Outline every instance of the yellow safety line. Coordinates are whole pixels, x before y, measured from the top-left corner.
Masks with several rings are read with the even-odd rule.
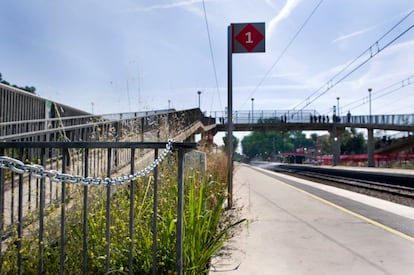
[[[289,184],[282,181],[278,180],[279,182],[292,188],[305,194],[326,204],[336,208],[340,210],[353,216],[363,220],[371,224],[381,228],[391,233],[396,235],[409,241],[414,242],[414,237],[411,236],[396,230],[378,222],[371,219],[341,206],[315,195],[304,190]]]

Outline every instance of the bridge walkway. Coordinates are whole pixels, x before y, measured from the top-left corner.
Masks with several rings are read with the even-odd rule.
[[[314,110],[307,110],[297,111],[287,110],[283,111],[273,110],[255,110],[254,112],[250,111],[235,111],[233,114],[233,121],[234,131],[269,130],[301,130],[305,131],[320,130],[332,131],[334,126],[338,129],[342,129],[347,127],[356,128],[377,129],[386,130],[405,131],[414,132],[414,114],[398,114],[360,115],[340,116],[332,117],[325,115],[321,115]],[[227,126],[227,114],[224,112],[211,112],[211,116],[215,118],[218,131],[225,131]]]

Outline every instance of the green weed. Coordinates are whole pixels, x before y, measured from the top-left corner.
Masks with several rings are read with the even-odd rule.
[[[226,170],[222,154],[209,155],[209,164],[208,171],[204,173],[190,169],[185,178],[184,243],[184,274],[203,274],[208,272],[210,260],[226,239],[231,228],[243,221],[234,222],[233,218],[226,216],[224,204],[227,198],[225,182]],[[112,274],[124,274],[128,272],[128,256],[130,242],[133,242],[133,274],[150,274],[152,266],[152,228],[154,177],[146,177],[135,181],[133,239],[129,238],[129,228],[130,190],[128,185],[119,188],[112,194],[110,204],[111,213],[110,220],[110,266]],[[176,231],[177,209],[177,164],[165,162],[159,169],[158,189],[157,238],[157,266],[159,274],[174,274],[176,269]],[[106,256],[106,186],[89,187],[88,226],[88,274],[105,274]],[[69,274],[78,274],[82,273],[83,206],[82,201],[83,191],[80,187],[73,201],[79,201],[68,206],[65,222],[65,272]],[[17,251],[16,245],[9,245],[2,257],[2,271],[6,274],[13,274],[17,272],[17,252],[23,255],[23,274],[37,273],[39,258],[38,230],[35,226],[30,230],[26,228],[22,251]],[[45,222],[44,247],[44,268],[47,274],[59,274],[61,241],[60,234],[60,216],[49,214]],[[10,244],[16,243],[16,236],[10,238]]]

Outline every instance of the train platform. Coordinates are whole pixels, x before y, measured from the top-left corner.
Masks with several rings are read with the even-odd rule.
[[[414,274],[414,208],[397,204],[329,186],[322,185],[242,164],[236,164],[234,175],[234,206],[240,209],[240,217],[249,219],[246,223],[237,228],[234,237],[226,242],[225,246],[213,260],[210,274],[323,274]]]
[[[401,175],[414,176],[414,170],[410,169],[400,169],[390,168],[370,167],[340,166],[325,165],[317,166],[313,165],[309,165],[307,166],[313,167],[317,167],[325,169],[336,170],[340,169],[343,170],[347,171],[366,172],[372,173],[389,174],[396,174]],[[300,164],[299,164],[298,166],[305,166]]]

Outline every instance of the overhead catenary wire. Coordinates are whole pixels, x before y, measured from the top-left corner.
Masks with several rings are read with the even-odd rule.
[[[389,102],[382,102],[382,104],[378,105],[377,104],[375,109],[380,110],[387,108],[389,114],[390,113],[397,114],[401,114],[402,112],[401,111],[403,108],[410,109],[412,114],[413,108],[412,102],[413,102],[412,98],[414,97],[414,93],[409,93],[408,95],[406,94],[402,95],[400,93],[398,98],[396,94],[394,98],[393,96],[394,101],[399,101],[398,105],[396,104],[389,104]]]
[[[372,91],[372,95],[371,101],[374,101],[385,96],[387,96],[404,88],[413,84],[414,84],[414,81],[411,81],[414,79],[414,75],[413,75],[396,82],[392,84],[380,89]],[[360,98],[349,103],[345,104],[342,105],[342,109],[347,109],[350,111],[354,110],[368,103],[369,101],[369,97],[367,96],[363,96],[365,97]],[[332,110],[332,108],[330,108],[325,111],[321,113],[330,113]]]
[[[345,66],[340,72],[336,74],[328,81],[324,85],[314,92],[303,101],[297,105],[293,108],[294,110],[305,102],[305,105],[299,110],[302,110],[314,102],[319,98],[324,95],[333,88],[367,63],[378,54],[382,51],[387,48],[403,36],[413,28],[414,24],[410,26],[400,33],[395,37],[383,45],[385,46],[380,47],[380,42],[398,26],[410,16],[414,12],[414,8],[398,22],[389,30],[385,33],[361,54]],[[358,64],[353,69],[337,80],[335,80],[338,76],[344,72],[353,64],[367,53],[369,53],[368,57]],[[326,87],[320,94],[319,92],[324,88],[322,87]],[[317,94],[314,98],[310,98],[316,94]]]
[[[414,82],[410,80],[414,79],[414,75],[394,83],[386,87],[372,92],[373,96],[375,92],[375,96],[371,98],[371,101],[374,101],[385,96],[387,96],[404,88],[413,84],[414,84]],[[351,110],[355,109],[361,106],[366,104],[369,100],[367,95],[361,99],[343,105],[342,108],[345,108]]]
[[[392,90],[387,91],[387,93],[381,94],[376,96],[372,98],[372,101],[374,101],[385,96],[387,96],[404,88],[410,85],[414,84],[414,82],[410,82],[408,79],[408,82],[402,82],[400,87],[393,88]],[[361,105],[368,103],[368,98],[367,100],[362,103],[364,104],[361,104],[355,107],[355,108],[358,107],[363,106]],[[407,102],[407,98],[408,98],[413,95],[412,94],[410,95],[404,95],[404,98]],[[386,104],[387,108],[388,107],[390,106],[389,102],[385,102],[387,103],[380,105],[382,106]],[[393,98],[394,101],[399,101],[395,99],[397,98]],[[402,107],[400,105],[402,104],[399,104],[398,108]],[[409,99],[408,102],[410,102]],[[392,103],[391,106],[393,106]],[[412,78],[411,76],[410,78]]]
[[[257,85],[249,95],[243,104],[243,105],[250,100],[255,93],[262,85],[272,71],[282,58],[293,43],[305,27],[320,6],[323,2],[323,0],[320,0],[316,6],[314,8],[301,26],[278,57],[276,59],[272,65],[265,74],[262,78]]]
[[[221,100],[219,88],[217,73],[215,62],[214,54],[213,51],[211,37],[208,22],[207,14],[205,5],[205,1],[203,0],[202,3],[204,14],[206,29],[208,37],[210,53],[215,80],[216,87],[216,91],[218,96],[219,104],[220,109],[222,109],[222,105]],[[214,100],[214,93],[213,95],[212,101],[211,103],[210,110],[214,109],[213,108]]]

